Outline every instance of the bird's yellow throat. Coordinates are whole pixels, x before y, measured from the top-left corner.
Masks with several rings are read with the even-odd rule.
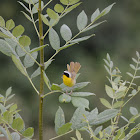
[[[67,86],[71,87],[74,86],[75,82],[75,81],[71,79],[73,78],[70,78],[65,75],[63,75],[63,83]]]

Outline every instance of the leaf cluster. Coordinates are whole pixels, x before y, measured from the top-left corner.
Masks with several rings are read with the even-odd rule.
[[[14,97],[14,94],[11,94],[13,88],[9,87],[6,92],[5,97],[4,96],[0,94],[0,126],[0,133],[1,131],[0,137],[6,136],[5,137],[9,140],[20,140],[22,137],[22,140],[28,140],[32,138],[34,134],[34,128],[30,127],[29,126],[26,130],[25,128],[25,124],[22,118],[19,113],[20,110],[18,109],[17,104],[12,103],[10,104],[6,103]]]
[[[98,113],[98,109],[96,108],[94,109],[90,112],[85,110],[85,108],[81,107],[77,108],[73,115],[71,119],[68,123],[65,123],[65,116],[63,111],[61,107],[60,106],[56,113],[55,118],[55,130],[58,135],[61,135],[66,133],[71,130],[77,130],[75,129],[83,130],[87,130],[87,125],[88,127],[87,120],[88,122],[91,126],[96,125],[100,125],[108,121],[112,118],[116,116],[118,112],[118,110],[116,109],[109,109],[102,111],[104,112]],[[85,122],[85,118],[87,119]]]

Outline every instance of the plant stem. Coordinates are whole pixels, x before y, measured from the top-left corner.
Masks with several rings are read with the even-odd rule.
[[[62,134],[48,140],[53,140],[61,137],[74,131],[72,130],[69,131],[64,134]]]
[[[40,86],[39,101],[39,140],[43,140],[43,99],[42,97],[44,93],[44,81],[43,77],[44,65],[44,51],[43,47],[40,51],[40,66],[41,64],[40,69],[41,69],[40,72],[41,70],[40,79]],[[40,34],[39,38],[40,46],[43,46],[44,42],[43,35],[43,25],[41,17],[42,9],[41,4],[41,0],[39,0],[38,14],[39,24],[39,34]]]

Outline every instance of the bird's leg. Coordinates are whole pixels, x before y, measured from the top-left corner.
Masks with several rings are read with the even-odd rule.
[[[68,94],[67,89],[66,91],[67,96]]]
[[[71,92],[69,94],[71,95],[73,91],[71,89]]]

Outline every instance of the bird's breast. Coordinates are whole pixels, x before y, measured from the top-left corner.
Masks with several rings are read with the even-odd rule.
[[[65,85],[70,87],[74,86],[75,82],[75,80],[73,80],[73,79],[68,77],[65,75],[63,75],[63,82]]]

